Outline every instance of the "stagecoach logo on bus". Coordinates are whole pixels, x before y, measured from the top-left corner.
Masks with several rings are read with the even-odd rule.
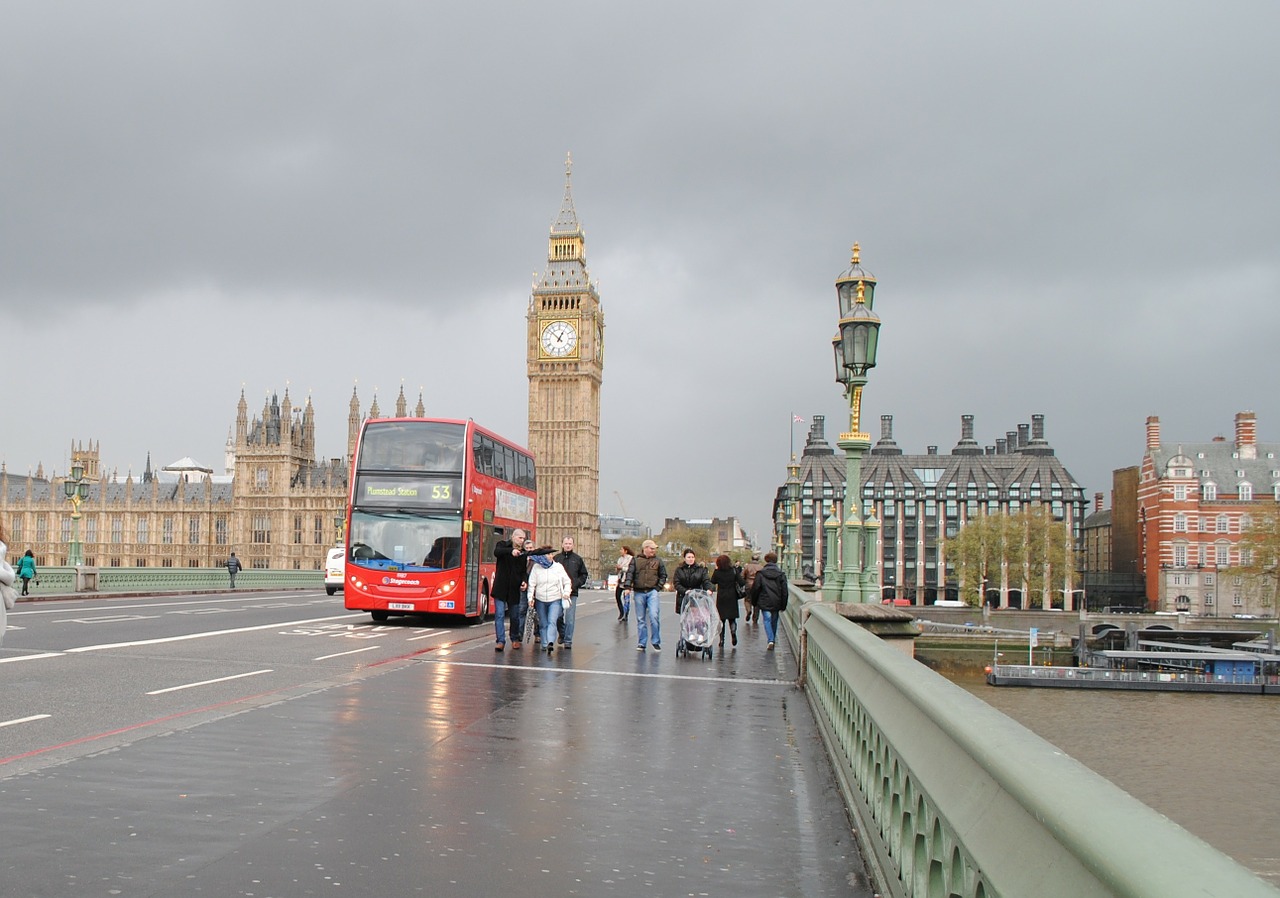
[[[382,585],[411,586],[422,586],[421,582],[417,579],[413,579],[397,577],[382,577]]]

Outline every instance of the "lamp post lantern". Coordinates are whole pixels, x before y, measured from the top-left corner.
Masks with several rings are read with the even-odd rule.
[[[860,266],[860,247],[856,242],[852,248],[851,265],[836,280],[839,314],[838,331],[832,340],[837,382],[841,384],[850,407],[850,426],[848,432],[840,433],[837,445],[846,453],[846,468],[843,521],[839,525],[839,576],[829,577],[824,588],[824,599],[849,603],[879,602],[881,595],[872,561],[879,523],[864,516],[862,509],[861,459],[871,446],[870,435],[860,430],[861,399],[868,371],[876,365],[880,320],[872,309],[876,279]]]
[[[72,466],[71,474],[64,482],[64,489],[65,495],[72,505],[71,519],[72,523],[71,539],[68,552],[68,561],[71,567],[80,567],[83,563],[83,556],[79,528],[81,516],[80,505],[88,496],[88,483],[84,476],[85,472],[83,465],[77,463]]]

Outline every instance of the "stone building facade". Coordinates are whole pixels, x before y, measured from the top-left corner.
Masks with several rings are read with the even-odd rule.
[[[1182,611],[1205,616],[1229,616],[1236,613],[1272,616],[1277,612],[1228,570],[1241,563],[1240,540],[1253,515],[1263,510],[1275,511],[1280,500],[1280,443],[1258,443],[1256,415],[1249,410],[1236,414],[1234,440],[1219,436],[1205,442],[1163,443],[1159,417],[1146,419],[1146,449],[1141,463],[1137,496],[1138,555],[1145,583],[1148,607],[1154,610]]]
[[[600,556],[599,491],[599,450],[604,338],[604,317],[596,285],[591,282],[585,258],[585,236],[577,218],[571,190],[571,160],[567,160],[563,204],[550,232],[547,268],[533,287],[527,313],[528,440],[537,465],[538,506],[535,533],[538,542],[559,547],[562,538],[570,534],[593,576],[599,574]]]
[[[961,416],[961,438],[949,454],[939,454],[936,446],[929,446],[925,454],[905,454],[893,438],[892,415],[882,415],[881,436],[862,462],[861,485],[864,516],[880,521],[880,537],[874,553],[883,598],[906,599],[916,606],[959,597],[955,573],[947,564],[946,543],[971,518],[981,514],[1017,513],[1024,508],[1047,507],[1055,520],[1065,522],[1071,534],[1073,551],[1080,550],[1088,504],[1083,490],[1046,441],[1042,414],[984,447],[975,440],[973,415]],[[845,461],[826,441],[824,418],[815,415],[798,465],[801,485],[800,532],[801,566],[820,574],[826,555],[824,521],[833,514],[843,516]],[[1000,607],[1027,605],[1015,587],[1003,592],[989,588],[986,601]],[[1077,606],[1083,589],[1070,588],[1053,600],[1070,608]],[[779,488],[774,512],[783,498],[783,488]],[[1039,605],[1038,594],[1029,598]]]
[[[82,467],[88,495],[80,506],[79,533],[85,565],[103,567],[206,567],[222,565],[233,550],[248,569],[321,569],[327,549],[341,539],[351,451],[364,416],[354,389],[349,407],[347,456],[323,460],[316,458],[314,409],[309,397],[302,408],[294,408],[287,389],[282,400],[275,394],[265,401],[260,413],[251,416],[242,390],[234,425],[226,447],[226,473],[219,475],[193,464],[171,465],[167,471],[153,471],[150,457],[141,476],[109,474],[102,465],[99,443],[72,443],[70,465]],[[45,476],[41,465],[34,474],[21,477],[0,469],[0,513],[9,528],[12,553],[32,549],[39,565],[66,566],[73,532],[72,507],[65,494],[66,474]],[[403,389],[397,401],[397,415],[407,413]],[[368,416],[379,414],[375,397]]]

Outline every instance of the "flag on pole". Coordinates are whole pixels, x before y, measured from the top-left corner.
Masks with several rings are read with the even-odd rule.
[[[793,415],[793,423],[803,423],[805,419],[801,416],[797,415]]]

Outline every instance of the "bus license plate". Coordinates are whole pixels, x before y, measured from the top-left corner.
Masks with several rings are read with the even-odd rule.
[[[405,610],[410,611],[414,610],[414,606],[412,603],[400,602],[388,602],[388,610]]]
[[[438,607],[442,610],[453,610],[455,607],[455,602],[452,600],[443,600],[439,602]]]

